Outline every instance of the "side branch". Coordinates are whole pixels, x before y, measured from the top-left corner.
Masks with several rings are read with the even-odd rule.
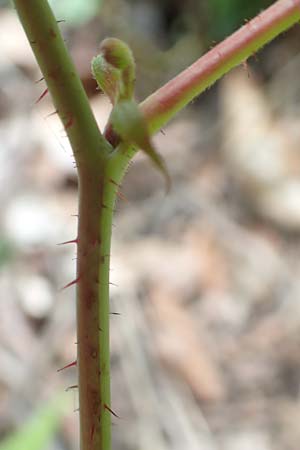
[[[187,104],[231,69],[243,62],[275,37],[289,28],[300,20],[300,0],[279,0],[263,12],[247,23],[240,29],[215,47],[203,56],[192,65],[155,92],[144,101],[140,105],[148,123],[151,134],[155,133],[163,126],[179,111],[184,108]]]
[[[47,0],[14,0],[14,4],[33,51],[40,67],[57,111],[63,123],[73,149],[74,154],[80,173],[80,162],[84,161],[92,164],[99,160],[99,155],[107,153],[111,148],[101,134],[91,109],[84,89],[63,41],[58,25]]]

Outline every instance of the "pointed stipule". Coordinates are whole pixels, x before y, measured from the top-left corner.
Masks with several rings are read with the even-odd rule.
[[[56,371],[58,372],[62,371],[68,368],[77,366],[77,360],[74,361],[59,369]]]

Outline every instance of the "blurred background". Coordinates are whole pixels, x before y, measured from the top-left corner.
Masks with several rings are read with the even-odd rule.
[[[298,450],[300,445],[300,416],[299,393],[300,371],[300,83],[300,26],[284,34],[197,99],[155,137],[157,148],[166,159],[173,181],[171,192],[166,197],[162,178],[143,155],[137,155],[121,188],[128,201],[118,201],[113,238],[111,311],[120,314],[111,316],[112,372],[112,408],[121,418],[113,418],[113,450]],[[74,277],[76,248],[55,245],[76,236],[77,180],[69,145],[48,97],[35,104],[45,87],[35,61],[10,2],[1,0],[0,7],[0,336],[0,450],[78,450],[78,400],[76,390],[76,368],[56,371],[76,358],[75,311],[74,289],[59,290]],[[51,0],[69,49],[75,61],[101,128],[105,123],[111,108],[106,98],[98,92],[90,73],[90,62],[104,36],[117,36],[130,44],[136,56],[138,73],[136,95],[141,100],[273,1],[258,0],[138,0]]]

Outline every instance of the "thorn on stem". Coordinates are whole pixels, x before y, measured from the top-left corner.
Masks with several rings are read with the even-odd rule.
[[[116,194],[118,197],[120,199],[126,202],[128,202],[128,200],[126,196],[120,191],[117,191]]]
[[[76,366],[77,366],[77,360],[74,361],[59,369],[56,371],[58,372],[62,371],[68,368],[70,368]]]
[[[61,287],[61,291],[67,288],[72,286],[73,285],[77,284],[80,279],[80,276],[77,277],[77,278],[67,284],[62,288]]]
[[[57,114],[58,114],[58,110],[53,111],[55,112],[50,113],[45,117],[48,118]]]
[[[48,88],[46,88],[35,102],[35,104],[39,103],[47,94],[48,92]]]
[[[117,210],[113,208],[106,205],[106,204],[103,203],[99,206],[101,206],[101,208],[111,211],[113,213],[117,212],[115,211]]]
[[[120,188],[120,184],[119,184],[111,178],[109,180],[110,184],[111,183],[119,188]]]
[[[75,239],[59,243],[56,245],[63,245],[72,243],[77,244],[78,244],[78,238],[75,238]]]
[[[72,385],[66,388],[65,391],[66,392],[70,391],[71,390],[79,388],[78,387],[77,383],[76,385]]]
[[[110,412],[114,417],[115,415],[115,417],[120,419],[120,417],[108,406],[105,402],[104,404],[104,408]]]

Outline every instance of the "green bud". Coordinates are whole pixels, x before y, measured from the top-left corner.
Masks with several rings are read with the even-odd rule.
[[[122,83],[120,70],[116,69],[105,61],[104,57],[100,54],[92,59],[91,66],[92,74],[96,80],[98,85],[103,92],[107,95],[113,104],[117,103],[119,99],[120,92],[122,88]]]
[[[92,60],[92,72],[99,86],[110,99],[113,105],[117,103],[121,100],[127,100],[133,98],[135,78],[135,64],[132,52],[128,46],[121,40],[114,38],[107,38],[100,44],[100,51],[101,53]]]
[[[118,69],[123,70],[128,67],[135,68],[135,63],[134,58],[131,50],[128,45],[119,39],[115,38],[106,38],[101,42],[100,47],[100,51],[103,56],[107,62],[113,66]]]

